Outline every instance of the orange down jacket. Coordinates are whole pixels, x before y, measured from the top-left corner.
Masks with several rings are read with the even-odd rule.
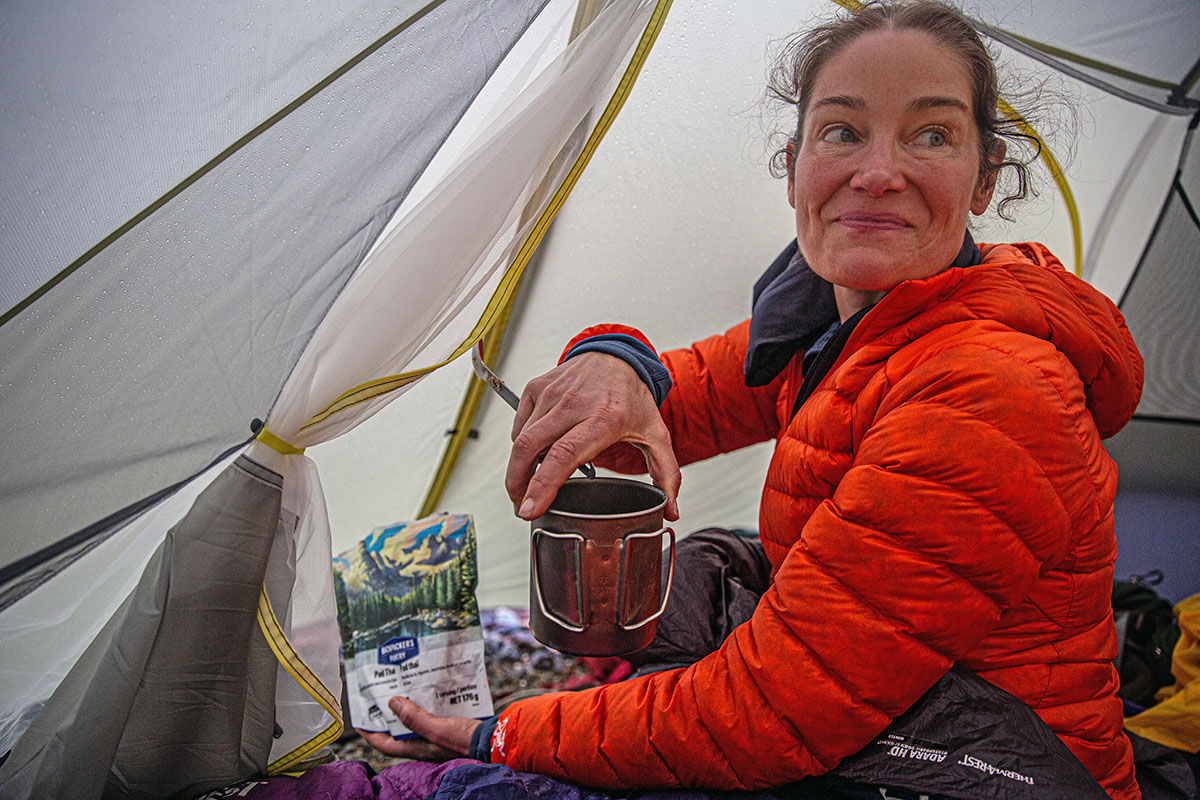
[[[693,665],[577,693],[556,693],[515,703],[500,717],[492,742],[492,761],[601,787],[762,788],[827,771],[869,743],[957,661],[1032,706],[1114,798],[1139,798],[1113,667],[1116,645],[1110,600],[1116,546],[1113,517],[1117,470],[1100,443],[1128,422],[1141,395],[1142,361],[1113,303],[1070,274],[1041,245],[982,245],[983,263],[898,285],[861,320],[832,368],[793,419],[791,409],[802,380],[800,354],[770,385],[749,389],[742,380],[748,323],[662,357],[675,382],[662,411],[681,465],[772,438],[777,440],[761,500],[760,531],[775,577],[750,621],[735,630],[719,650]],[[644,470],[644,461],[628,446],[616,446],[596,463],[631,472]]]

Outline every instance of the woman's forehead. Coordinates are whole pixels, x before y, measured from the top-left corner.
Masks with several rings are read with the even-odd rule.
[[[972,103],[972,91],[968,71],[962,59],[925,32],[910,30],[886,30],[863,34],[848,44],[825,64],[816,78],[808,104],[809,110],[832,105],[853,108],[865,108],[882,100],[917,110],[935,107],[960,107],[969,113]]]

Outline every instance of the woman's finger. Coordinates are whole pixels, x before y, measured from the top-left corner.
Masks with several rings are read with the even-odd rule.
[[[389,707],[405,727],[430,743],[444,749],[453,756],[465,756],[469,754],[472,735],[479,724],[478,720],[459,717],[440,717],[430,713],[412,701],[400,696],[394,696],[389,701]]]
[[[456,757],[459,755],[426,740],[417,738],[400,740],[393,738],[391,734],[386,732],[373,732],[357,730],[361,737],[370,745],[385,755],[418,761],[435,762],[442,762]]]
[[[585,463],[608,447],[612,442],[605,443],[589,437],[584,431],[585,426],[580,425],[560,437],[545,454],[536,470],[526,478],[523,474],[517,474],[512,482],[519,494],[520,502],[517,508],[517,515],[523,519],[532,520],[542,515],[554,500],[558,490],[575,471],[579,465]]]
[[[511,435],[513,443],[506,471],[505,485],[516,512],[524,497],[526,487],[546,452],[556,439],[572,427],[576,421],[566,419],[559,406],[560,388],[555,382],[564,369],[564,365],[530,382],[522,395]]]
[[[677,499],[681,483],[681,472],[671,444],[669,434],[663,426],[661,437],[656,437],[653,441],[643,445],[637,445],[646,459],[649,475],[653,483],[667,494],[667,503],[664,514],[667,521],[677,521],[679,517]]]
[[[542,473],[542,482],[554,474],[557,481],[550,489],[550,498],[579,465],[587,462],[607,446],[587,448],[587,442],[579,441],[581,431],[577,430],[581,422],[586,420],[596,402],[586,398],[580,399],[577,392],[561,392],[547,389],[533,403],[538,407],[528,415],[521,429],[515,432],[505,479],[506,489],[518,512],[528,495],[528,488],[538,473]],[[563,467],[564,461],[576,458],[581,448],[593,450],[575,463]],[[615,433],[611,431],[607,434],[611,441],[616,441]],[[544,473],[548,460],[551,466],[550,471]]]

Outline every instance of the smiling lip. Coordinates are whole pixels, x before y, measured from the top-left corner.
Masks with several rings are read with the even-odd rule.
[[[885,231],[905,229],[910,227],[905,219],[896,215],[861,212],[850,212],[839,215],[836,221],[841,224],[856,230],[865,231]]]

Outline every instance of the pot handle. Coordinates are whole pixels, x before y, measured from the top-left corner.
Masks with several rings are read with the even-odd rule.
[[[657,532],[651,533],[636,532],[627,534],[622,538],[621,563],[618,591],[617,609],[623,608],[623,595],[625,588],[625,551],[624,544],[628,539],[660,537],[664,534],[670,535],[670,561],[667,586],[657,611],[642,620],[632,624],[621,622],[619,627],[628,631],[640,628],[659,618],[664,612],[668,601],[673,583],[676,537],[672,528],[667,527]]]
[[[580,611],[580,620],[583,621],[583,597],[582,590],[583,580],[580,549],[585,541],[584,537],[575,533],[561,534],[538,528],[533,531],[531,538],[532,548],[532,576],[534,592],[543,616],[573,633],[580,633],[586,630],[584,626],[572,623],[557,615],[548,608],[540,585],[538,547],[539,534],[558,539],[572,539],[577,541],[575,552],[576,596],[576,606]]]

